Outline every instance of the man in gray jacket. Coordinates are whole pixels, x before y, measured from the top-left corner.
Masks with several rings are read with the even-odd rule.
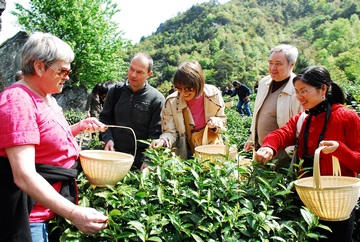
[[[164,95],[148,83],[147,79],[152,76],[153,59],[148,55],[144,53],[136,53],[132,59],[127,74],[128,80],[124,83],[118,83],[111,87],[108,93],[103,109],[100,114],[99,120],[108,125],[114,125],[130,127],[134,130],[137,140],[157,139],[161,133],[161,124],[160,113],[165,101]],[[134,138],[132,133],[129,129],[110,128],[102,134],[102,138],[105,143],[105,150],[114,150],[126,153],[134,154],[135,148]],[[141,142],[137,142],[137,148],[134,166],[141,169],[144,157],[143,153],[148,146]]]

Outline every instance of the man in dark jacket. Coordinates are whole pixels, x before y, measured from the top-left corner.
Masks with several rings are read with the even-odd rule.
[[[231,97],[238,95],[239,99],[237,107],[237,109],[241,116],[243,116],[245,110],[246,115],[248,116],[252,115],[251,114],[249,106],[249,97],[251,93],[251,90],[246,85],[242,84],[238,81],[235,80],[233,83],[234,89],[234,91]],[[244,104],[244,111],[242,107]]]
[[[132,59],[128,71],[128,80],[124,83],[118,83],[109,89],[103,109],[100,114],[99,120],[108,125],[116,125],[129,127],[134,130],[137,140],[158,139],[161,133],[161,124],[160,113],[165,101],[164,95],[160,93],[157,89],[149,85],[147,79],[151,77],[152,73],[153,61],[151,57],[144,53],[137,53]],[[102,138],[105,143],[105,150],[114,150],[126,153],[134,154],[135,148],[134,136],[130,129],[110,128],[102,134]],[[137,148],[134,166],[141,169],[144,157],[143,153],[148,146],[141,142],[137,142]]]

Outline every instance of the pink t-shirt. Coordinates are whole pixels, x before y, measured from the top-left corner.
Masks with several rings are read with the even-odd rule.
[[[0,132],[0,156],[7,157],[5,148],[22,145],[26,145],[31,144],[35,145],[35,163],[40,164],[44,164],[69,168],[73,166],[79,154],[79,147],[72,133],[69,125],[55,99],[54,98],[51,107],[47,105],[42,98],[35,94],[22,84],[13,84],[4,90],[0,95],[0,115],[1,119]],[[56,216],[53,212],[37,203],[30,214],[30,222],[42,222],[50,219]],[[58,192],[61,187],[61,181],[52,185]]]
[[[189,101],[186,101],[188,106],[190,109],[195,125],[193,129],[193,131],[198,131],[203,128],[205,127],[206,123],[205,119],[204,102],[204,94],[203,94],[198,97]]]

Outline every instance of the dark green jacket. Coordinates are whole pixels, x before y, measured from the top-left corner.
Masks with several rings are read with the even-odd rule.
[[[116,125],[129,127],[133,129],[135,133],[137,141],[137,147],[134,165],[139,168],[142,163],[143,153],[148,146],[138,140],[157,139],[161,133],[161,124],[160,113],[165,101],[164,95],[159,92],[158,90],[146,83],[143,88],[136,92],[132,92],[128,84],[118,83],[109,89],[103,109],[100,114],[99,120],[108,125]],[[102,138],[105,143],[110,140],[114,141],[116,151],[132,154],[134,154],[135,147],[133,134],[130,130],[117,128],[110,128],[102,134]]]

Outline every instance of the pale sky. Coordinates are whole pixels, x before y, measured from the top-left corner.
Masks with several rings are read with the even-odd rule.
[[[159,25],[169,19],[176,16],[179,13],[187,10],[197,3],[207,2],[209,0],[115,0],[121,12],[113,19],[119,23],[119,29],[126,33],[122,36],[133,41],[133,44],[138,43],[142,36],[148,36],[155,32]],[[15,17],[9,12],[15,9],[14,2],[21,2],[18,0],[6,0],[6,8],[2,15],[2,30],[0,33],[0,44],[8,38],[10,38],[16,34],[20,30]],[[24,7],[28,7],[29,0],[21,0]],[[230,0],[219,0],[220,3],[228,2]]]

